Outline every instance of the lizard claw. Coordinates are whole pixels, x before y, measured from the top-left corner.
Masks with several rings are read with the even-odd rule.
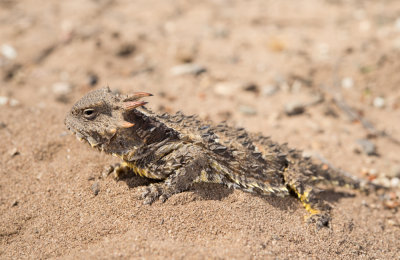
[[[109,176],[111,174],[113,178],[117,181],[118,181],[131,175],[132,175],[132,173],[128,166],[123,164],[117,163],[116,164],[105,166],[103,171],[102,173],[102,177],[105,178]]]
[[[318,230],[325,227],[329,227],[330,220],[330,216],[327,214],[323,214],[323,213],[321,214],[315,214],[308,217],[307,222],[310,224],[315,224]]]
[[[144,201],[143,200],[143,204],[151,204],[157,200],[158,199],[162,202],[164,202],[172,195],[169,193],[165,191],[167,190],[163,189],[162,185],[158,184],[151,184],[151,185],[144,188],[142,193],[141,196]]]
[[[144,198],[143,204],[151,204],[159,198],[161,194],[160,191],[156,185],[152,184],[151,185],[144,188],[142,193],[141,196],[143,200]]]

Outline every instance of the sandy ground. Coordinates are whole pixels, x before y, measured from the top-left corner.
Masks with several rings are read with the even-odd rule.
[[[100,259],[121,258],[186,258],[287,259],[296,257],[303,259],[400,259],[400,216],[398,204],[400,169],[400,145],[395,142],[400,136],[400,3],[396,1],[331,0],[279,1],[259,0],[239,1],[229,0],[189,1],[121,0],[17,1],[1,0],[0,5],[0,155],[0,259],[32,258]],[[101,176],[103,168],[116,160],[76,141],[67,131],[63,123],[64,117],[73,103],[88,91],[106,85],[123,92],[144,91],[154,93],[148,107],[157,112],[172,112],[181,111],[215,121],[227,120],[230,124],[267,135],[280,142],[286,142],[361,178],[366,178],[392,187],[392,191],[382,194],[364,194],[346,189],[324,191],[324,196],[333,206],[331,227],[316,231],[315,227],[304,222],[305,211],[295,198],[260,197],[216,185],[196,185],[189,191],[173,196],[165,204],[142,205],[138,189],[147,182],[139,177],[119,182]],[[304,113],[293,116],[285,115],[285,105],[306,104]],[[376,155],[367,155],[357,142],[360,138],[376,147]],[[358,119],[351,119],[342,107],[343,103],[352,109]],[[370,131],[359,121],[360,117],[368,120],[377,131]]]

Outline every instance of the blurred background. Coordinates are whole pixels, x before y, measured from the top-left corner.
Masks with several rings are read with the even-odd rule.
[[[307,150],[318,151],[329,155],[334,161],[343,161],[340,156],[353,156],[365,166],[389,172],[392,164],[400,164],[397,158],[398,145],[376,133],[384,131],[391,136],[400,138],[400,60],[400,5],[395,1],[342,1],[338,0],[278,1],[148,1],[97,0],[77,1],[15,1],[1,0],[0,5],[0,32],[1,110],[14,110],[29,108],[36,113],[53,113],[59,120],[53,123],[61,125],[64,115],[75,101],[91,89],[107,86],[125,93],[132,91],[148,91],[156,96],[150,100],[149,107],[157,112],[175,112],[180,110],[187,114],[197,114],[202,118],[217,121],[225,120],[253,131],[258,131]],[[342,162],[353,171],[360,172],[362,167],[351,163]],[[370,122],[374,128],[372,132],[360,122],[361,117]]]
[[[28,194],[57,184],[60,189],[66,183],[76,181],[76,171],[84,171],[86,178],[111,159],[93,151],[74,140],[67,132],[63,124],[64,117],[74,102],[89,91],[105,86],[122,93],[141,91],[153,93],[147,106],[154,111],[173,113],[179,110],[187,114],[198,114],[203,120],[222,121],[270,136],[275,140],[302,149],[307,154],[356,175],[390,187],[400,187],[400,2],[395,0],[378,1],[350,0],[315,0],[297,1],[249,0],[245,1],[225,0],[196,1],[192,0],[79,0],[57,1],[28,0],[22,1],[0,0],[0,107],[1,167],[2,207],[4,211],[13,203],[21,203]],[[8,218],[13,219],[18,212],[14,211]]]

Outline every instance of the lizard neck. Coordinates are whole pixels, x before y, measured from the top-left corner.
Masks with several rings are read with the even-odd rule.
[[[146,109],[142,108],[140,111],[137,109],[133,110],[125,115],[125,120],[134,123],[134,126],[126,129],[120,129],[107,146],[106,152],[122,156],[142,153],[148,150],[147,148],[153,146],[166,140],[178,140],[178,133],[174,130],[170,128],[158,119],[153,113]]]
[[[148,145],[161,142],[167,139],[173,140],[174,139],[179,139],[178,136],[179,134],[174,130],[169,127],[164,123],[159,120],[152,112],[144,108],[140,110],[135,110],[131,113],[127,115],[127,120],[130,122],[134,122],[135,126],[131,129],[143,145]]]

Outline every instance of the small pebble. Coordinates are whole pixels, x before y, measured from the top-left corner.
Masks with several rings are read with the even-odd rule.
[[[390,219],[386,222],[391,226],[397,226],[400,224],[397,224],[397,222],[391,219]]]
[[[386,104],[385,99],[382,97],[375,97],[373,101],[373,106],[377,108],[384,108]]]
[[[395,24],[395,29],[398,31],[400,31],[400,17],[396,19]]]
[[[9,98],[5,96],[0,96],[0,105],[6,105],[8,102]]]
[[[118,49],[115,54],[120,57],[127,57],[131,55],[136,49],[136,46],[134,44],[130,43],[123,43]]]
[[[219,82],[221,83],[217,83],[214,87],[214,91],[217,95],[225,97],[229,97],[233,96],[240,91],[241,87],[241,84],[236,82]]]
[[[257,110],[255,108],[248,106],[244,105],[240,105],[239,107],[239,111],[244,114],[247,115],[255,115],[257,114]]]
[[[97,196],[100,190],[99,184],[98,182],[94,182],[91,187],[91,189],[94,195]]]
[[[400,179],[396,177],[394,179],[393,177],[390,181],[391,187],[396,188],[394,187],[398,187],[400,183]]]
[[[378,170],[373,168],[368,170],[368,174],[371,176],[378,176]]]
[[[302,156],[304,159],[308,159],[312,158],[314,153],[310,150],[304,150],[303,149]]]
[[[271,96],[275,94],[279,91],[279,88],[277,86],[273,85],[269,85],[262,87],[262,88],[261,92],[263,96]]]
[[[256,84],[252,83],[245,83],[244,85],[243,83],[242,89],[245,91],[257,93],[259,92],[259,88]]]
[[[358,139],[356,142],[359,147],[357,148],[360,148],[362,152],[363,152],[369,156],[372,156],[377,155],[376,147],[375,144],[370,141],[366,139]]]
[[[16,149],[18,148],[14,148],[12,149],[11,149],[9,153],[11,157],[13,157],[20,154],[20,152]]]
[[[12,60],[16,58],[17,57],[17,53],[15,49],[15,48],[10,45],[6,44],[3,44],[1,47],[1,54],[6,58],[10,60]]]
[[[97,85],[99,79],[98,75],[94,74],[95,73],[90,73],[88,76],[88,83],[90,86],[94,86]]]
[[[207,71],[205,67],[201,65],[192,63],[186,63],[188,64],[184,64],[172,67],[170,71],[171,71],[172,74],[176,76],[183,75],[194,75],[196,76],[201,74]]]
[[[344,89],[349,89],[353,88],[354,84],[354,83],[353,79],[349,77],[345,77],[344,79],[343,77],[341,84]]]
[[[313,106],[324,102],[325,101],[325,97],[321,94],[313,94],[310,100],[307,104],[307,106]]]
[[[43,172],[39,172],[36,176],[36,179],[39,180],[42,178],[43,174]]]
[[[372,183],[384,186],[385,187],[390,187],[391,185],[391,183],[389,179],[384,177],[381,177],[377,178],[373,180],[372,179]]]
[[[72,85],[67,82],[58,82],[53,84],[52,89],[53,93],[57,95],[65,95],[69,94],[72,90]]]
[[[13,207],[17,206],[19,203],[19,202],[20,201],[16,200],[10,205]]]
[[[396,201],[384,201],[383,203],[386,208],[390,209],[394,209],[400,207],[400,202]]]
[[[331,105],[325,105],[323,108],[323,112],[325,116],[330,116],[336,118],[338,117],[338,114],[337,113]]]
[[[191,44],[193,45],[187,44],[189,45],[177,46],[176,45],[177,50],[176,48],[175,59],[179,62],[186,63],[190,63],[194,61],[197,52],[197,48],[196,44]]]
[[[305,108],[303,104],[296,102],[290,102],[292,103],[287,103],[285,106],[285,113],[289,116],[299,115],[305,112]]]
[[[21,103],[17,100],[12,98],[9,98],[4,96],[0,96],[0,106],[5,105],[8,103],[11,107],[14,107],[19,105]]]
[[[389,177],[393,178],[395,177],[400,178],[400,165],[396,165],[392,167],[387,175]]]

